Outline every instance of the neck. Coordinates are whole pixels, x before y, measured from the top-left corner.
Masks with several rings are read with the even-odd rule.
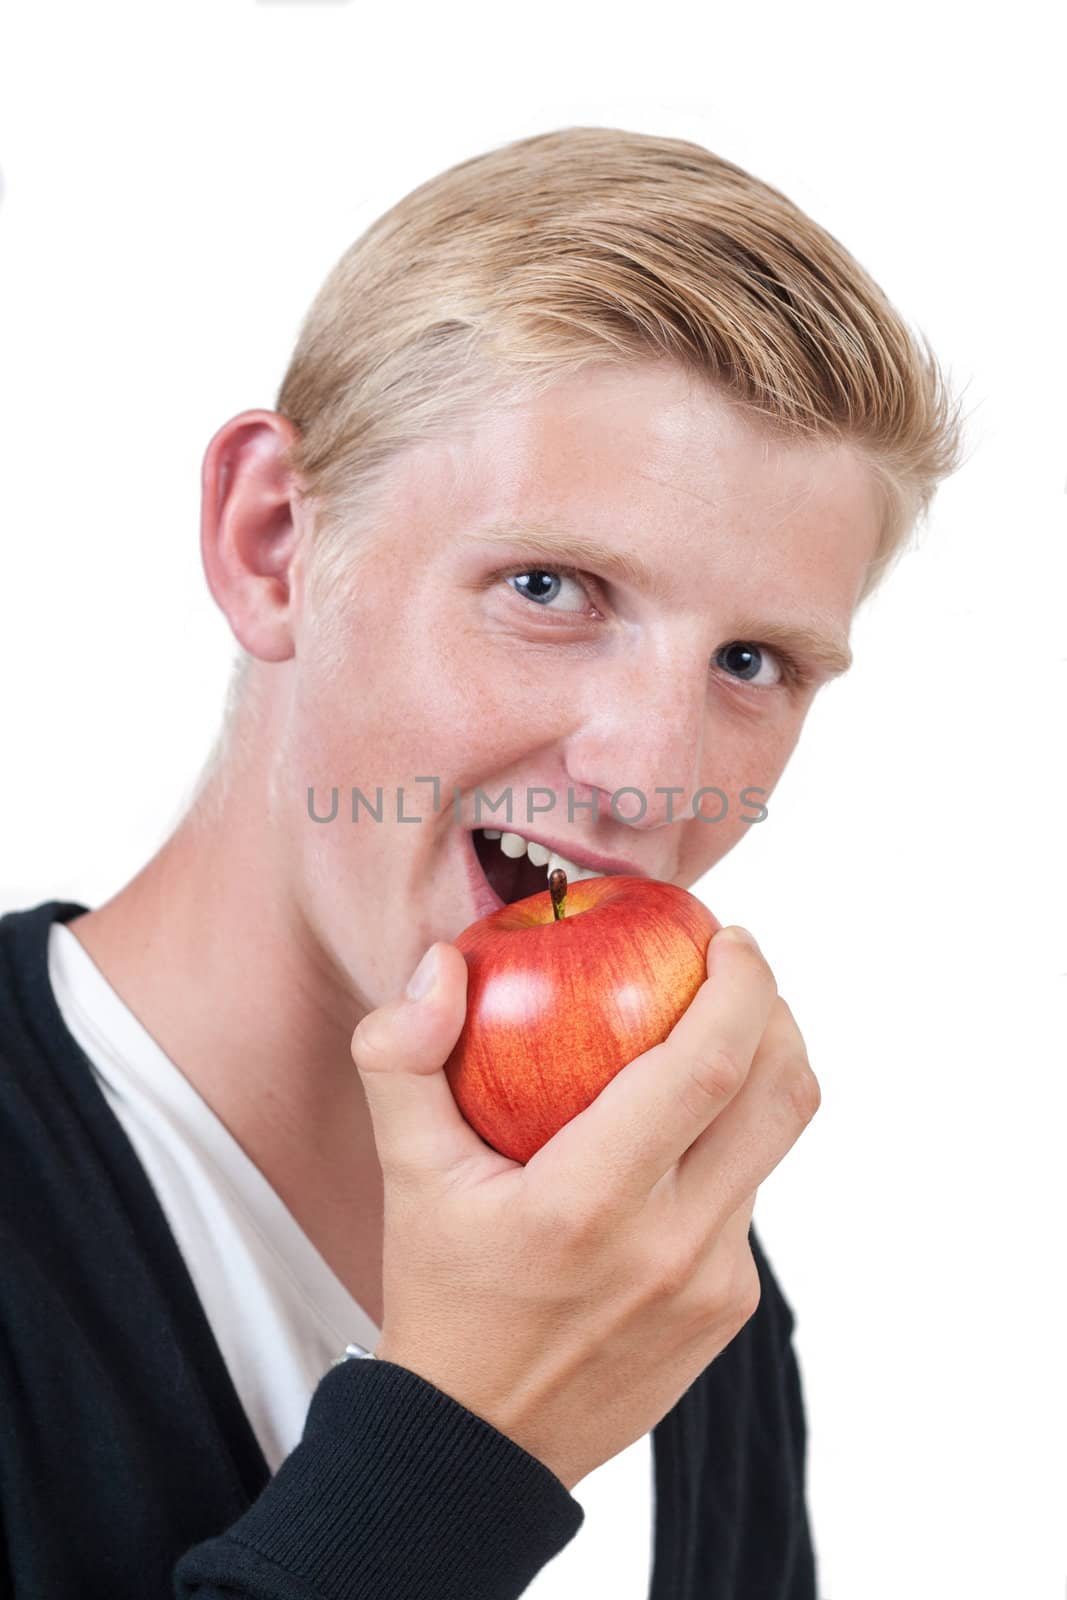
[[[69,927],[122,999],[224,1124],[344,1280],[348,1278],[344,1240],[381,1219],[381,1177],[366,1100],[350,1052],[351,1035],[365,1008],[315,940],[286,881],[261,798],[268,774],[247,769],[211,779],[175,832],[132,880],[97,910],[74,920]]]

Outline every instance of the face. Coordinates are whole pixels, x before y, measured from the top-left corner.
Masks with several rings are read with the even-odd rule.
[[[673,367],[651,366],[572,378],[520,411],[499,413],[466,435],[419,448],[396,463],[390,515],[359,557],[359,577],[343,615],[345,650],[340,667],[324,663],[298,557],[294,562],[294,655],[278,676],[273,819],[300,915],[367,1007],[395,999],[427,945],[457,933],[501,902],[545,887],[553,861],[506,856],[499,842],[472,834],[480,792],[483,825],[555,848],[572,865],[645,874],[690,888],[743,837],[773,793],[816,693],[840,668],[808,635],[842,648],[878,536],[879,512],[872,474],[848,448],[773,443],[723,398]],[[361,805],[352,821],[352,788],[383,809],[380,823]],[[331,822],[311,821],[306,795],[312,785],[316,815],[328,818],[336,786],[338,813]]]

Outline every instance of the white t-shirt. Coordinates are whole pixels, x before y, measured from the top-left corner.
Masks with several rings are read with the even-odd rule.
[[[300,1441],[312,1393],[332,1362],[351,1341],[373,1351],[381,1332],[332,1271],[263,1176],[216,1115],[108,983],[70,928],[54,921],[49,932],[49,977],[66,1026],[90,1061],[103,1092],[139,1158],[171,1228],[245,1412],[272,1473]],[[577,1536],[540,1571],[524,1593],[538,1600],[565,1600],[599,1590],[623,1600],[647,1600],[653,1551],[654,1487],[651,1436],[647,1434],[575,1486],[586,1518]]]

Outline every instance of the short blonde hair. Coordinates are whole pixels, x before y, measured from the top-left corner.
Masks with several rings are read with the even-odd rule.
[[[609,128],[572,127],[518,140],[461,162],[408,193],[351,245],[329,275],[306,316],[275,404],[298,431],[287,460],[317,510],[308,574],[309,597],[330,630],[357,554],[359,530],[373,524],[398,453],[476,419],[487,407],[517,404],[592,363],[670,359],[718,387],[779,438],[849,442],[862,452],[883,492],[883,533],[860,599],[870,594],[902,552],[908,533],[926,514],[938,483],[961,465],[961,418],[925,336],[912,333],[876,283],[836,239],[775,188],[693,142]]]

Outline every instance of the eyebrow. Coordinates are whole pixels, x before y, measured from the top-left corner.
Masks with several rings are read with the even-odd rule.
[[[527,556],[539,556],[585,566],[645,590],[658,598],[663,595],[663,582],[660,576],[635,553],[602,544],[578,532],[562,528],[546,521],[524,521],[520,523],[502,522],[491,524],[463,534],[465,541],[521,545]]]
[[[841,676],[848,672],[853,662],[852,652],[847,642],[818,628],[799,623],[780,623],[741,620],[738,630],[739,639],[750,639],[773,647],[778,646],[814,660],[829,678]]]
[[[543,521],[497,522],[461,534],[462,542],[521,546],[525,557],[537,557],[583,567],[643,590],[655,597],[664,597],[664,578],[632,551],[604,545],[578,532]],[[825,630],[816,623],[777,622],[748,618],[738,624],[737,637],[793,651],[814,661],[830,678],[846,674],[854,660],[849,644],[834,630]]]

